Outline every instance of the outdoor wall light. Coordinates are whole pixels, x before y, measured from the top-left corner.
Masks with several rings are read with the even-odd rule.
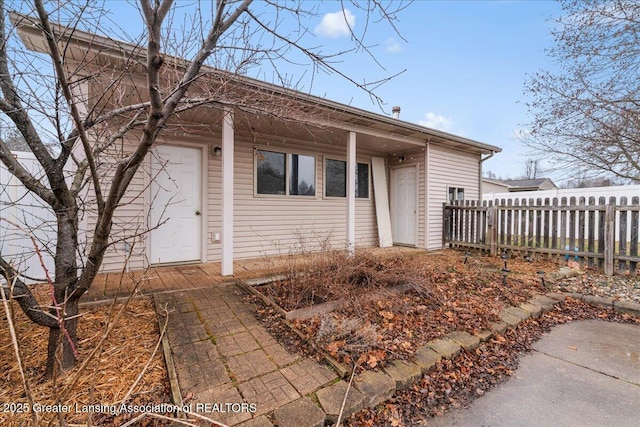
[[[217,157],[221,156],[222,151],[221,147],[217,146],[213,146],[215,147],[212,147],[212,154]]]
[[[398,162],[401,163],[405,161],[406,160],[406,156],[404,155],[399,155],[398,158]]]

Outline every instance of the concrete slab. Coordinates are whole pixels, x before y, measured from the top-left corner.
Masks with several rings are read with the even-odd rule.
[[[621,324],[596,320],[587,320],[569,323],[556,328],[533,346],[535,350],[586,368],[599,372],[636,384],[640,387],[640,327],[629,324]]]
[[[279,427],[322,427],[325,423],[325,413],[313,402],[307,398],[302,398],[276,409],[274,413],[275,418]]]
[[[381,372],[366,371],[357,376],[353,384],[362,394],[364,398],[364,407],[373,407],[383,402],[392,396],[395,391],[395,381],[389,376]]]
[[[396,382],[396,389],[399,390],[406,389],[418,381],[422,375],[421,367],[414,363],[401,360],[397,360],[384,367],[384,371]]]
[[[338,417],[342,408],[344,397],[347,393],[347,397],[343,411],[343,419],[347,418],[362,409],[364,399],[361,393],[353,386],[349,388],[345,381],[341,381],[321,389],[316,392],[316,396],[326,415],[327,420],[333,423],[337,422]]]
[[[245,422],[238,425],[237,427],[273,427],[272,423],[263,415]]]
[[[460,353],[461,347],[458,343],[448,338],[443,338],[428,342],[427,345],[433,350],[439,354],[444,358],[448,359],[452,359]]]
[[[528,311],[518,307],[515,307],[511,306],[513,307],[508,307],[505,311],[508,313],[518,317],[522,319],[522,320],[526,320],[531,317],[531,313]]]
[[[415,362],[421,369],[422,374],[426,374],[431,371],[437,362],[441,360],[442,356],[430,348],[428,347],[422,347],[417,349],[415,356]]]
[[[430,419],[428,426],[521,426],[528,427],[548,425],[559,426],[637,426],[640,418],[640,363],[638,359],[640,340],[640,326],[612,323],[601,321],[580,321],[556,327],[533,347],[537,350],[521,358],[520,366],[509,381],[477,400],[467,409],[454,411],[444,416]]]
[[[470,351],[474,349],[479,345],[480,341],[480,337],[468,333],[463,331],[455,331],[448,334],[447,337],[455,342],[461,346],[467,351]]]

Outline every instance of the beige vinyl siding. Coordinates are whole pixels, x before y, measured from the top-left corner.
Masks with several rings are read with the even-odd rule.
[[[100,271],[122,271],[129,257],[127,268],[131,270],[142,269],[146,266],[146,256],[145,239],[141,235],[147,228],[146,206],[148,174],[148,167],[146,162],[136,174],[116,210],[113,220],[112,230],[109,240],[111,244],[104,256]],[[105,198],[110,188],[109,184],[115,175],[115,167],[113,159],[121,159],[132,151],[137,141],[125,139],[122,144],[105,152],[97,162],[103,185],[103,194]],[[80,235],[87,238],[87,248],[89,247],[97,219],[97,205],[92,185],[88,187],[85,200],[86,214],[80,221]],[[131,250],[131,256],[129,256],[127,249]]]
[[[416,201],[418,218],[417,227],[417,242],[416,247],[423,248],[425,247],[425,229],[426,225],[425,216],[425,170],[425,149],[420,149],[418,150],[399,154],[404,155],[405,159],[402,163],[398,162],[398,155],[389,156],[390,168],[397,167],[402,167],[417,166],[417,176],[418,200]],[[389,172],[388,179],[390,179],[390,174]],[[388,188],[392,188],[390,184]]]
[[[324,158],[345,159],[346,148],[315,144],[311,142],[281,143],[270,141],[266,139],[253,142],[236,139],[235,151],[234,252],[234,259],[248,258],[273,255],[285,255],[296,252],[344,248],[346,243],[346,198],[324,198]],[[254,148],[316,156],[316,197],[298,196],[254,195]],[[370,184],[370,199],[356,199],[356,246],[375,246],[377,242],[377,233],[373,195]],[[357,155],[358,162],[369,163],[371,154],[359,151]]]
[[[206,203],[207,209],[206,214],[206,227],[205,225],[207,243],[206,247],[207,259],[208,262],[221,261],[221,241],[215,241],[215,233],[221,234],[222,210],[221,206],[222,202],[222,157],[212,155],[209,149],[207,153],[207,182],[206,190],[207,198]],[[219,136],[211,142],[212,145],[221,147],[222,143]]]
[[[507,192],[508,190],[508,186],[506,185],[502,185],[496,184],[491,182],[483,181],[482,186],[482,190],[483,194],[492,193],[503,192]]]
[[[427,249],[438,249],[442,247],[442,205],[448,200],[448,187],[465,188],[465,200],[478,200],[479,175],[479,154],[475,154],[451,149],[431,144],[429,151],[427,169],[429,171],[427,195],[428,201],[427,224],[427,232],[428,236]]]

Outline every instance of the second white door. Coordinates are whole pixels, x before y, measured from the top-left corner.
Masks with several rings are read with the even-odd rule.
[[[416,221],[417,215],[416,190],[417,176],[415,167],[392,168],[392,212],[393,238],[394,244],[398,244],[416,246]]]

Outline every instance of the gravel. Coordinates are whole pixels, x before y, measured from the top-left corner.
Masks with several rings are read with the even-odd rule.
[[[640,276],[636,275],[622,275],[606,276],[591,272],[582,272],[579,276],[573,277],[569,277],[559,280],[552,285],[552,290],[557,290],[565,292],[574,292],[603,297],[609,297],[618,300],[625,300],[640,303]]]

